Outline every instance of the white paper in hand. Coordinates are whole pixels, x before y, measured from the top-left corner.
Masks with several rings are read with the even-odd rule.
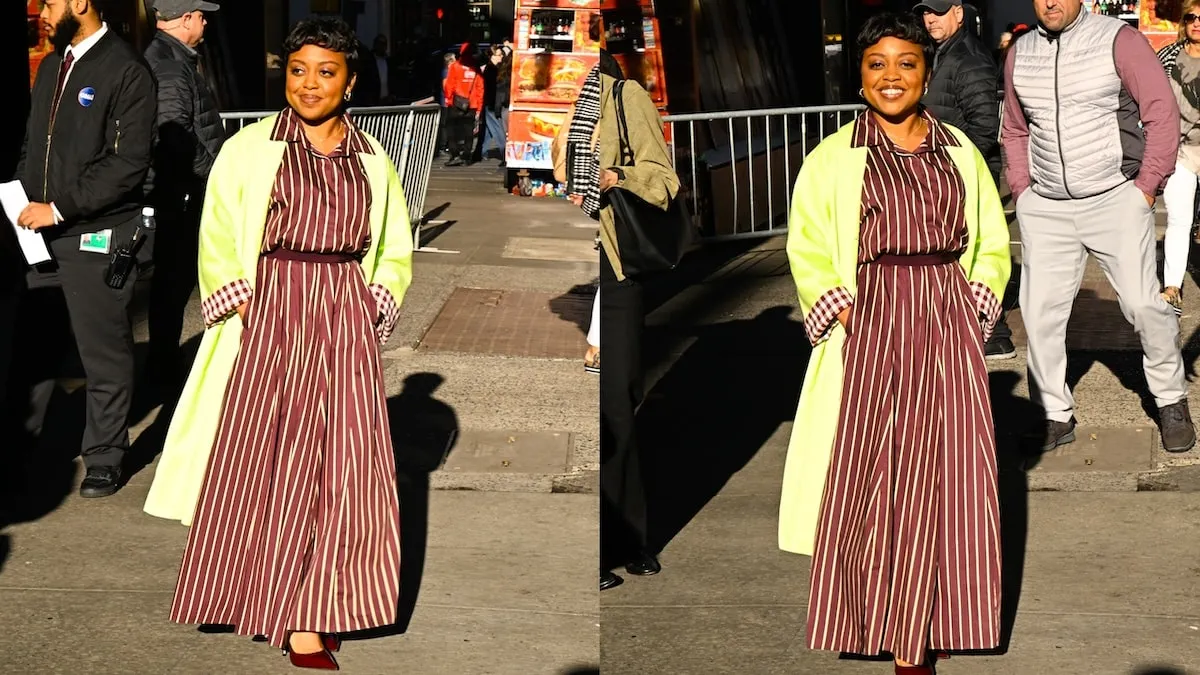
[[[20,182],[15,180],[5,183],[0,183],[0,203],[15,232],[23,254],[29,265],[34,265],[49,261],[51,257],[46,245],[44,238],[40,232],[24,229],[17,224],[19,215],[29,203],[28,199]]]

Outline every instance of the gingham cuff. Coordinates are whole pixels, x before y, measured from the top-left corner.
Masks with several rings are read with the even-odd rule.
[[[985,342],[990,338],[995,326],[1001,315],[1002,309],[1001,302],[985,284],[973,280],[970,285],[980,317],[983,336]]]
[[[381,346],[387,342],[394,330],[400,314],[400,309],[394,297],[384,286],[377,284],[370,284],[369,289],[378,306],[378,315],[376,321],[376,334]]]
[[[251,300],[253,292],[247,279],[238,279],[222,287],[203,300],[201,308],[206,327],[211,327],[230,316],[241,305]]]
[[[839,286],[827,292],[819,298],[805,318],[804,324],[806,332],[811,344],[815,346],[828,339],[830,333],[837,320],[838,315],[844,310],[852,306],[853,300],[848,290],[844,287]]]

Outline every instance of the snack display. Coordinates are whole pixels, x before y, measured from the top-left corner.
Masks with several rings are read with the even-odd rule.
[[[652,0],[642,0],[631,8],[619,0],[517,0],[514,36],[515,48],[513,65],[511,107],[505,157],[509,169],[552,170],[551,144],[589,73],[599,61],[599,49],[603,45],[613,54],[627,74],[645,87],[658,107],[665,113],[667,102],[660,37]],[[593,23],[601,22],[598,40],[591,40]]]

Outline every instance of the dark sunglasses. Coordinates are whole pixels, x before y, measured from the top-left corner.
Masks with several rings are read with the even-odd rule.
[[[1200,20],[1200,15],[1192,13],[1184,14],[1182,23],[1186,25],[1193,23]]]

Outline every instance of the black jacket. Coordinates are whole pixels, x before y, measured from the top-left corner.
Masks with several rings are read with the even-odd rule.
[[[964,25],[955,35],[939,47],[931,80],[922,102],[938,119],[961,129],[982,153],[996,179],[1000,170],[999,125],[999,103],[998,96],[999,74],[996,64],[981,42]]]
[[[143,184],[150,166],[156,108],[155,89],[151,73],[138,54],[110,30],[82,57],[76,61],[63,91],[54,127],[50,129],[50,113],[62,58],[57,52],[46,55],[39,67],[32,93],[32,105],[17,173],[31,201],[55,204],[65,223],[42,231],[50,238],[93,232],[133,222],[143,205]]]
[[[175,206],[185,193],[196,200],[201,194],[216,157],[225,139],[225,134],[213,95],[199,72],[199,55],[174,37],[160,31],[156,34],[144,53],[157,85],[157,141],[154,148],[152,169],[146,188],[152,190],[151,201],[163,207]]]

